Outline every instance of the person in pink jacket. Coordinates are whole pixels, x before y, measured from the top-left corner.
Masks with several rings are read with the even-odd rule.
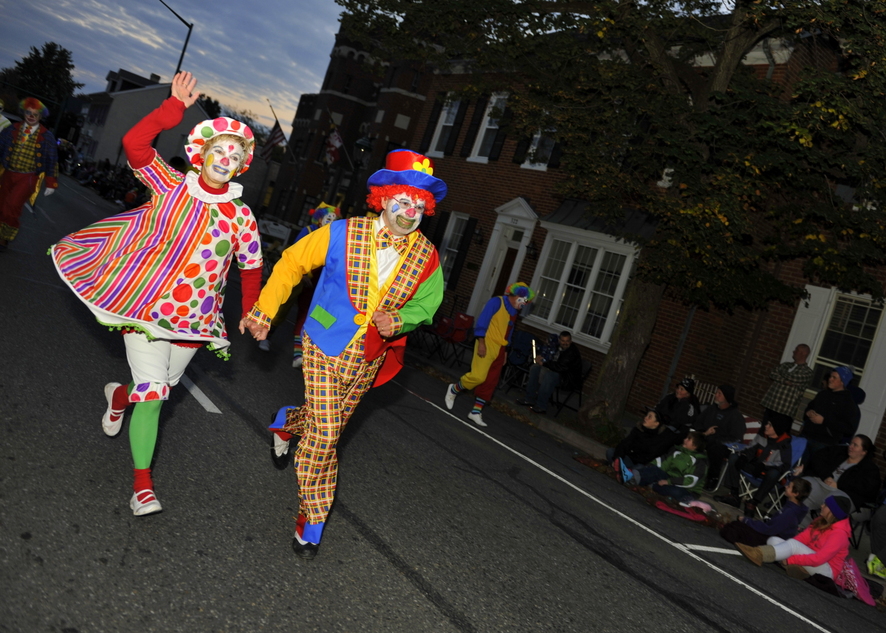
[[[821,506],[819,517],[812,522],[809,527],[794,538],[786,540],[776,537],[770,537],[765,546],[751,547],[740,543],[736,544],[737,548],[750,560],[759,566],[763,563],[784,561],[788,575],[802,579],[812,575],[819,574],[835,580],[843,568],[844,562],[848,554],[851,529],[849,515],[851,507],[849,499],[844,497],[829,496]]]

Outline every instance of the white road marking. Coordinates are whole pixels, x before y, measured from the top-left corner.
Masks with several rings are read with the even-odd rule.
[[[683,544],[683,547],[687,550],[702,551],[706,552],[742,556],[741,552],[735,549],[731,549],[721,548],[699,545],[687,544]]]
[[[424,397],[410,390],[396,381],[391,381],[409,393],[456,420],[549,475],[580,493],[587,498],[634,525],[652,536],[677,549],[696,561],[706,566],[778,608],[782,610],[823,633],[832,633],[827,629],[822,627],[800,613],[789,608],[768,595],[690,551],[688,546],[669,540],[660,534],[579,487],[485,432],[472,423],[458,417],[447,410]]]
[[[212,413],[220,414],[222,413],[204,393],[201,389],[194,384],[187,376],[183,374],[180,381],[185,387],[195,398],[207,412]]]

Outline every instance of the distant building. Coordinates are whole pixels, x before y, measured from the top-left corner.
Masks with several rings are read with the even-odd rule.
[[[85,159],[98,162],[107,161],[113,166],[127,165],[121,138],[141,119],[159,106],[170,94],[170,83],[159,84],[159,75],[153,74],[147,79],[122,69],[108,74],[108,84],[104,92],[90,94],[83,113],[84,120],[77,147]],[[175,127],[160,134],[153,146],[165,161],[175,156],[186,158],[184,147],[189,132],[198,123],[209,117],[199,103],[185,110],[183,121]],[[265,161],[255,158],[248,173],[236,178],[244,187],[243,201],[252,208],[259,208],[260,190],[268,169]]]

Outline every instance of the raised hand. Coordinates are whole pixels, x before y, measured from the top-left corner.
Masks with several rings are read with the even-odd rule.
[[[186,108],[192,106],[201,95],[203,93],[194,91],[197,81],[190,72],[181,71],[172,79],[171,94],[183,102]]]

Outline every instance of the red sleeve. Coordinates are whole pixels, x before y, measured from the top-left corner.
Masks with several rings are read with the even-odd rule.
[[[240,270],[242,303],[243,315],[247,314],[257,302],[261,291],[262,273],[262,268],[253,268],[255,269]]]
[[[139,169],[148,165],[153,161],[156,151],[151,145],[154,139],[163,131],[173,128],[182,121],[185,106],[182,101],[174,97],[169,97],[156,109],[145,117],[131,129],[123,138],[123,146],[130,166],[134,169]]]

